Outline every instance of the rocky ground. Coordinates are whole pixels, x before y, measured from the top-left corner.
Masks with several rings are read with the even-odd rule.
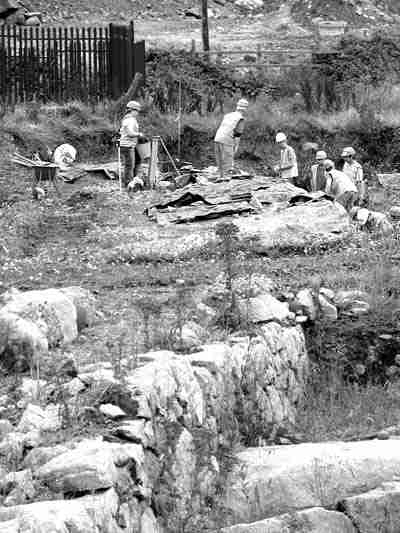
[[[347,0],[339,7],[338,3],[313,0],[306,2],[293,0],[282,3],[273,1],[251,0],[209,0],[209,20],[212,48],[251,50],[256,49],[256,43],[267,49],[272,43],[286,47],[292,44],[301,46],[301,41],[295,41],[300,37],[308,36],[312,38],[315,31],[313,20],[344,20],[349,24],[349,28],[370,27],[376,24],[391,25],[398,23],[400,14],[397,2],[376,2],[372,0],[364,0],[358,3]],[[77,25],[103,25],[112,22],[125,23],[134,19],[137,38],[144,39],[152,46],[169,46],[190,48],[193,38],[199,48],[201,45],[201,24],[199,12],[199,3],[192,0],[159,2],[151,0],[140,2],[136,0],[115,0],[111,2],[75,2],[68,0],[45,2],[38,0],[32,0],[29,6],[32,10],[43,12],[45,24]]]
[[[267,216],[279,219],[280,240],[270,241],[272,223],[260,224],[263,214],[231,218],[243,240],[256,231],[263,247],[244,246],[232,261],[239,318],[222,314],[226,301],[225,276],[226,262],[209,239],[200,251],[197,236],[212,232],[216,222],[159,226],[143,214],[144,208],[157,199],[159,192],[140,192],[132,197],[119,192],[117,184],[98,177],[63,185],[60,199],[51,190],[43,202],[31,201],[25,192],[12,206],[2,208],[2,257],[3,289],[0,317],[3,371],[0,404],[0,455],[1,487],[0,531],[17,532],[26,527],[39,532],[51,524],[56,532],[102,533],[135,530],[158,533],[163,522],[167,532],[212,531],[224,525],[227,532],[262,531],[266,526],[274,531],[327,531],[369,532],[396,519],[398,447],[400,400],[397,377],[400,371],[397,329],[389,329],[384,314],[387,299],[377,286],[380,264],[388,269],[395,251],[384,237],[354,230],[344,210],[324,202],[281,209]],[[382,364],[385,386],[378,385],[374,404],[354,400],[320,434],[310,432],[300,407],[316,368],[311,340],[314,324],[336,324],[337,331],[358,326],[371,332],[351,348],[368,348],[370,362],[353,366],[358,380]],[[338,344],[329,352],[337,363],[344,347]],[[275,196],[288,195],[289,188],[274,184]],[[384,282],[394,289],[395,278],[385,269]],[[323,410],[322,404],[307,413],[316,421]],[[330,375],[329,387],[335,395],[340,393]],[[353,440],[320,444],[315,440]],[[29,174],[18,173],[20,180],[29,180]],[[305,231],[306,218],[313,231]],[[229,322],[215,320],[223,315]]]

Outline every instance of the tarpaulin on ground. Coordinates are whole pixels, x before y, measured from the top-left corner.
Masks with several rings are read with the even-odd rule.
[[[229,181],[203,184],[191,184],[183,188],[165,195],[163,201],[150,205],[146,210],[147,215],[161,223],[165,222],[182,223],[214,218],[236,214],[250,213],[256,210],[251,201],[256,198],[261,204],[273,204],[281,202],[287,202],[294,197],[308,194],[302,189],[298,188],[287,182],[276,182],[272,178],[262,177],[253,177],[252,179],[240,180],[233,179]]]

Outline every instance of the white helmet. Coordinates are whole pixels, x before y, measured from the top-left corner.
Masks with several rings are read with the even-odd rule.
[[[126,109],[141,111],[141,105],[139,102],[135,101],[129,101],[126,106],[128,108]]]
[[[243,109],[243,110],[248,108],[249,104],[247,100],[245,99],[240,99],[237,103],[236,108],[239,109]]]
[[[342,157],[347,156],[353,156],[355,155],[355,151],[353,147],[347,147],[345,148],[344,148],[341,155]]]
[[[282,132],[278,132],[280,133],[277,133],[276,137],[276,141],[277,143],[282,142],[287,140],[287,139],[286,135]]]
[[[324,166],[326,170],[330,170],[335,168],[335,165],[333,161],[329,159],[326,159],[324,162]]]
[[[323,160],[327,159],[327,153],[325,151],[321,150],[316,152],[316,160]]]

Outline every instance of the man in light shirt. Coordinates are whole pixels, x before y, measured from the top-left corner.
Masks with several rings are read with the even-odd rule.
[[[327,178],[324,163],[327,158],[327,153],[321,150],[316,152],[316,163],[311,166],[311,173],[310,188],[312,192],[321,191],[325,191]]]
[[[229,180],[228,174],[232,173],[234,164],[234,157],[238,150],[240,139],[244,129],[244,121],[248,106],[248,101],[244,99],[240,99],[237,104],[235,111],[225,115],[216,133],[214,140],[216,162],[218,167],[221,181]]]
[[[127,112],[122,120],[120,131],[120,144],[121,156],[124,161],[124,171],[122,179],[122,184],[124,187],[128,187],[129,182],[133,181],[135,168],[135,149],[140,135],[139,126],[137,118],[141,109],[141,104],[136,101],[131,101],[127,103]]]
[[[297,181],[298,177],[298,170],[296,153],[292,147],[288,145],[287,138],[285,134],[280,131],[276,136],[276,143],[280,146],[281,150],[280,159],[280,164],[274,167],[275,172],[280,175],[280,177],[290,182],[295,185]]]
[[[326,159],[324,165],[327,176],[327,182],[325,192],[331,195],[348,211],[353,207],[358,195],[357,188],[350,177],[343,172],[336,169],[333,161]]]
[[[356,186],[358,191],[358,202],[362,205],[364,204],[367,198],[367,185],[365,179],[364,181],[363,169],[360,163],[357,162],[354,158],[355,154],[355,150],[351,147],[347,147],[343,149],[342,154],[341,154],[345,162],[343,166],[343,172],[348,175]]]

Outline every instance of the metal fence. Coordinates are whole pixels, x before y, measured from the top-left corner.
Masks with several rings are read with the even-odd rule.
[[[145,69],[145,41],[134,43],[134,29],[132,24],[121,26],[112,24],[107,27],[91,28],[26,28],[15,26],[0,26],[0,103],[7,105],[37,100],[63,102],[75,99],[94,102],[107,98],[118,98],[129,86],[136,72],[142,73],[144,81]]]

